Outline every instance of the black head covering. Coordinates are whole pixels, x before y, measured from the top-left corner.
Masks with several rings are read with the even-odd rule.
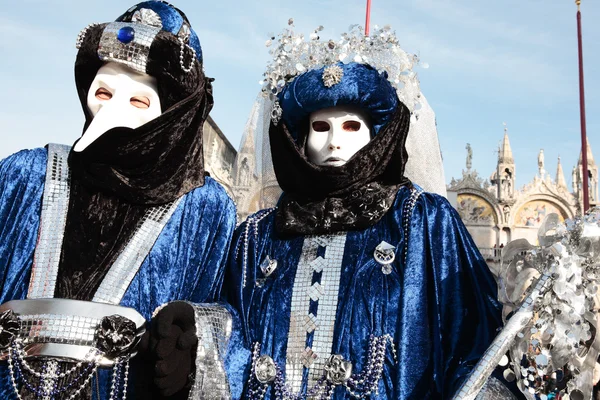
[[[294,79],[279,96],[283,118],[279,124],[271,124],[269,133],[275,174],[284,194],[279,201],[276,219],[277,232],[284,235],[305,234],[321,234],[339,231],[364,229],[378,222],[392,205],[399,187],[410,183],[403,173],[408,157],[405,146],[410,124],[410,111],[398,98],[395,90],[387,80],[387,76],[379,73],[367,65],[353,63],[343,67],[352,73],[344,73],[339,86],[326,87],[321,78],[323,70],[312,70]],[[310,113],[320,109],[342,105],[353,105],[367,111],[370,116],[377,115],[378,126],[373,139],[341,167],[318,166],[310,162],[305,153]],[[286,108],[292,108],[297,111],[291,115]],[[295,127],[290,132],[289,125]]]
[[[194,33],[188,37],[188,45],[182,46],[179,34],[189,23],[185,15],[174,7],[160,1],[147,1],[132,7],[117,20],[128,24],[138,11],[150,10],[161,18],[162,26],[150,46],[145,72],[156,78],[163,113],[155,119],[135,129],[115,128],[108,131],[80,152],[71,151],[69,158],[71,174],[71,193],[55,296],[85,300],[91,299],[104,276],[128,242],[148,209],[153,206],[169,203],[204,184],[202,133],[203,125],[213,105],[211,79],[206,78],[203,72],[199,42]],[[75,65],[76,86],[85,116],[84,133],[93,118],[87,107],[87,96],[91,84],[104,61],[99,58],[99,46],[106,24],[88,26],[81,42]],[[192,67],[187,73],[181,65]],[[180,53],[183,48],[183,59],[180,64]]]
[[[80,152],[71,152],[69,160],[73,176],[91,187],[120,196],[135,204],[163,204],[174,200],[204,183],[203,147],[202,138],[203,125],[213,105],[211,78],[205,78],[200,60],[194,62],[190,73],[185,72],[180,64],[181,46],[177,36],[171,32],[180,30],[167,25],[174,19],[171,15],[180,16],[174,21],[189,25],[187,18],[182,12],[159,1],[148,1],[133,7],[117,20],[129,23],[135,11],[147,7],[160,8],[170,19],[163,23],[163,27],[152,42],[145,72],[157,79],[158,92],[163,110],[162,115],[135,129],[118,127],[108,131]],[[89,27],[81,44],[75,65],[75,75],[77,90],[86,119],[83,131],[87,129],[93,118],[87,106],[87,97],[90,86],[103,62],[98,55],[99,44],[106,24]],[[184,47],[184,66],[190,64],[194,55],[189,47]],[[195,55],[200,58],[201,51],[196,51]],[[191,40],[197,37],[193,33]]]

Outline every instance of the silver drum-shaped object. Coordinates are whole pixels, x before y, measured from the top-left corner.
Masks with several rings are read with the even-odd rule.
[[[136,325],[136,339],[133,343],[137,343],[145,331],[145,318],[133,308],[94,302],[68,299],[28,299],[24,300],[13,300],[0,305],[0,313],[10,310],[19,317],[20,325],[19,336],[23,341],[26,358],[54,358],[66,361],[83,361],[90,351],[96,347],[96,332],[103,318],[115,315],[119,315],[128,319]],[[100,366],[112,366],[116,361],[105,356],[100,361]],[[8,356],[8,351],[2,351],[0,355],[0,360],[5,360]],[[133,357],[136,353],[135,347],[129,354]]]

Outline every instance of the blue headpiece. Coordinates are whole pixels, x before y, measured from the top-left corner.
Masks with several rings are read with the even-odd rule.
[[[395,111],[399,101],[395,90],[388,80],[386,72],[380,73],[371,66],[353,62],[348,64],[338,63],[332,66],[310,70],[298,76],[291,82],[278,94],[279,104],[281,108],[281,116],[292,136],[297,139],[301,124],[305,123],[310,113],[326,108],[343,105],[356,106],[369,114],[375,135],[387,123]]]
[[[146,73],[150,49],[160,32],[170,33],[176,38],[180,46],[179,63],[183,71],[187,73],[192,69],[195,62],[202,62],[202,51],[198,37],[192,29],[186,16],[179,10],[166,2],[154,0],[142,2],[130,8],[114,22],[108,23],[103,31],[98,48],[98,56],[102,61],[121,63],[139,72]],[[91,24],[80,33],[77,40],[77,47],[79,49],[89,28],[99,24]]]
[[[349,32],[343,34],[340,40],[320,40],[320,33],[324,27],[319,27],[310,34],[310,40],[306,41],[304,35],[294,32],[293,19],[288,22],[289,27],[282,32],[277,39],[273,36],[266,43],[273,57],[264,74],[262,94],[273,102],[271,117],[276,125],[282,118],[291,134],[297,139],[300,125],[305,122],[309,114],[320,109],[341,105],[355,105],[370,114],[375,134],[390,120],[400,101],[412,112],[416,112],[421,108],[419,81],[412,67],[419,63],[418,57],[407,53],[401,49],[397,38],[389,26],[381,28],[375,26],[371,35],[367,37],[359,26],[351,26]]]

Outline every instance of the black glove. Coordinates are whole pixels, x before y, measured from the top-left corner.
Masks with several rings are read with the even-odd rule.
[[[147,348],[154,363],[154,382],[162,396],[168,397],[180,392],[185,388],[189,389],[191,385],[189,378],[190,374],[195,368],[195,362],[197,339],[195,325],[195,316],[193,307],[185,302],[177,301],[168,304],[158,312],[152,320],[152,326],[149,333],[144,336],[140,345],[141,351]]]

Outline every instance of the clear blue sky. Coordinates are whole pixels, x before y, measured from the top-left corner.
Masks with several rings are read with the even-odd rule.
[[[580,144],[575,5],[573,0],[497,0],[493,1],[435,0],[373,0],[372,24],[392,24],[405,50],[418,54],[430,65],[429,69],[418,69],[422,89],[436,113],[447,179],[460,176],[466,155],[465,144],[470,142],[474,151],[473,166],[486,178],[495,168],[495,151],[503,133],[502,122],[506,121],[517,166],[516,176],[519,187],[531,180],[537,170],[537,152],[544,148],[547,170],[554,176],[557,156],[561,156],[568,183],[579,153]],[[71,143],[80,135],[83,119],[74,86],[73,67],[76,51],[74,45],[78,32],[89,23],[112,21],[134,3],[112,0],[90,2],[59,0],[21,0],[5,4],[0,15],[0,83],[2,90],[0,105],[0,159],[20,149],[42,146],[48,142]],[[322,37],[337,37],[353,23],[364,24],[365,0],[261,0],[226,0],[208,1],[172,0],[189,18],[201,41],[207,75],[215,78],[215,106],[212,115],[234,146],[238,146],[249,111],[259,89],[258,84],[268,56],[264,43],[269,33],[281,31],[290,16],[295,18],[297,28],[307,33],[322,23],[325,27]],[[582,0],[588,136],[596,157],[600,161],[600,54],[598,46],[600,37],[600,5],[598,1]]]

